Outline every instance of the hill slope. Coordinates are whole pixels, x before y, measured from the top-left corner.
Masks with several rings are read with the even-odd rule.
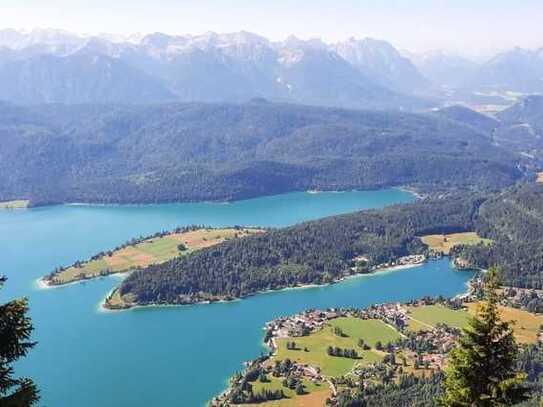
[[[539,167],[535,168],[539,170],[543,162],[543,96],[533,95],[524,98],[514,105],[498,114],[501,124],[494,134],[495,141],[506,148],[519,151],[528,157],[533,157],[539,161]]]
[[[29,199],[35,204],[54,202],[151,202],[237,199],[296,190],[316,189],[331,190],[379,187],[410,184],[428,187],[457,187],[500,188],[510,184],[522,175],[516,167],[517,157],[493,145],[489,136],[463,124],[436,116],[389,112],[354,111],[259,102],[244,104],[172,104],[152,106],[94,105],[67,106],[49,105],[26,108],[0,104],[0,200]]]

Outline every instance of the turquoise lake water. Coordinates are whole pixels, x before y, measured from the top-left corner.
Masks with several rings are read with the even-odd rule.
[[[264,323],[280,315],[288,315],[311,307],[364,306],[377,302],[402,301],[426,295],[453,295],[463,291],[471,273],[454,271],[446,260],[435,261],[416,268],[355,278],[331,286],[290,290],[263,294],[230,303],[176,307],[153,307],[121,312],[101,312],[99,306],[106,293],[120,282],[117,276],[64,287],[43,290],[37,289],[36,280],[57,266],[68,264],[119,244],[133,237],[188,224],[204,224],[214,226],[240,225],[283,226],[330,215],[412,201],[412,195],[395,189],[336,193],[294,193],[223,204],[213,203],[175,204],[140,206],[58,206],[15,211],[0,211],[0,254],[3,258],[0,273],[8,276],[8,282],[0,294],[0,302],[19,296],[28,296],[38,345],[17,367],[18,373],[34,377],[41,390],[41,407],[100,407],[200,406],[225,388],[227,379],[233,372],[242,368],[242,362],[257,357],[263,349],[262,340]]]

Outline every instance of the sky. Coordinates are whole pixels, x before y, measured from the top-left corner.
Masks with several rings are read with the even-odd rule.
[[[543,46],[543,0],[304,0],[200,0],[194,1],[168,0],[0,0],[0,28],[57,28],[80,33],[140,33],[163,32],[170,34],[197,34],[209,31],[230,32],[244,30],[257,33],[273,40],[281,40],[292,34],[304,39],[321,38],[329,43],[353,37],[371,37],[387,40],[398,48],[419,51],[445,49],[466,54],[488,53],[516,46],[535,48]]]

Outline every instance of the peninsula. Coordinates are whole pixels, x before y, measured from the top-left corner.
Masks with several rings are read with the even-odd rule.
[[[102,252],[85,261],[78,261],[68,267],[60,267],[48,275],[42,278],[43,283],[49,286],[57,286],[118,273],[123,273],[147,267],[153,264],[160,264],[180,255],[186,255],[205,248],[233,239],[245,237],[257,233],[264,233],[262,229],[238,227],[228,228],[211,228],[195,226],[178,228],[170,232],[160,232],[150,236],[133,239],[114,249],[106,252]]]
[[[266,230],[239,228],[227,229],[190,229],[158,234],[149,238],[132,241],[111,252],[101,253],[86,262],[78,262],[68,268],[57,270],[45,278],[47,285],[57,285],[129,270],[133,271],[105,300],[105,307],[115,309],[152,305],[179,305],[232,300],[271,290],[333,283],[354,275],[369,273],[392,267],[417,265],[432,257],[448,255],[458,268],[484,269],[497,262],[502,265],[504,283],[511,286],[538,289],[542,287],[536,262],[522,254],[526,247],[534,247],[534,256],[542,256],[536,248],[543,240],[543,188],[538,183],[522,184],[498,193],[452,193],[429,197],[411,204],[330,217],[285,228]],[[518,272],[521,263],[526,266]]]
[[[431,401],[438,393],[449,351],[454,347],[462,329],[468,325],[469,317],[476,314],[482,289],[481,280],[475,279],[468,294],[453,299],[425,298],[403,304],[397,303],[377,304],[365,309],[342,309],[310,310],[291,316],[278,318],[266,324],[264,341],[270,350],[268,354],[247,363],[244,371],[233,375],[226,391],[212,400],[210,406],[258,405],[264,407],[280,407],[322,405],[339,406],[342,399],[363,393],[368,406],[393,405],[424,405],[425,398]],[[543,341],[542,325],[543,317],[526,306],[527,298],[543,306],[543,291],[506,289],[501,291],[499,311],[503,320],[513,322],[513,333],[522,350],[521,358],[530,359],[530,350],[536,349]]]
[[[409,262],[416,262],[422,257],[449,255],[454,262],[462,268],[484,269],[499,263],[503,269],[504,284],[517,287],[541,289],[543,285],[538,266],[543,256],[539,248],[543,241],[543,188],[538,183],[527,183],[497,193],[456,193],[440,194],[409,204],[331,217],[248,237],[242,241],[233,240],[200,250],[192,255],[177,257],[165,263],[152,265],[145,269],[137,270],[121,283],[119,294],[136,305],[183,304],[221,299],[241,298],[265,291],[315,284],[330,284],[351,275],[371,272],[381,268],[393,266],[405,259]]]

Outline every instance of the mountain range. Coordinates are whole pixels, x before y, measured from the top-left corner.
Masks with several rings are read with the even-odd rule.
[[[342,42],[328,44],[320,40],[302,40],[292,36],[283,41],[275,42],[249,32],[222,34],[210,32],[200,35],[170,35],[159,33],[146,35],[116,36],[110,35],[84,36],[58,30],[35,30],[26,32],[9,29],[0,31],[0,100],[22,104],[57,103],[158,103],[173,101],[242,102],[259,97],[276,101],[355,108],[419,110],[437,106],[444,101],[439,89],[444,86],[472,90],[513,91],[534,94],[543,90],[543,54],[541,50],[532,51],[516,49],[500,54],[483,64],[478,64],[467,59],[441,52],[414,54],[401,53],[388,42],[369,38],[363,39],[351,38]]]
[[[272,42],[260,36],[246,32],[227,34],[208,33],[195,36],[173,36],[157,33],[144,36],[137,40],[125,39],[121,41],[106,36],[84,37],[60,31],[40,30],[24,33],[13,30],[0,31],[0,100],[26,104],[57,102],[64,103],[100,102],[153,103],[172,101],[238,102],[260,97],[281,101],[301,102],[322,105],[379,108],[415,108],[428,107],[430,103],[417,97],[403,94],[408,82],[408,90],[425,85],[425,81],[412,64],[387,43],[370,40],[351,40],[341,44],[328,45],[318,40],[305,41],[292,37],[282,42]]]

